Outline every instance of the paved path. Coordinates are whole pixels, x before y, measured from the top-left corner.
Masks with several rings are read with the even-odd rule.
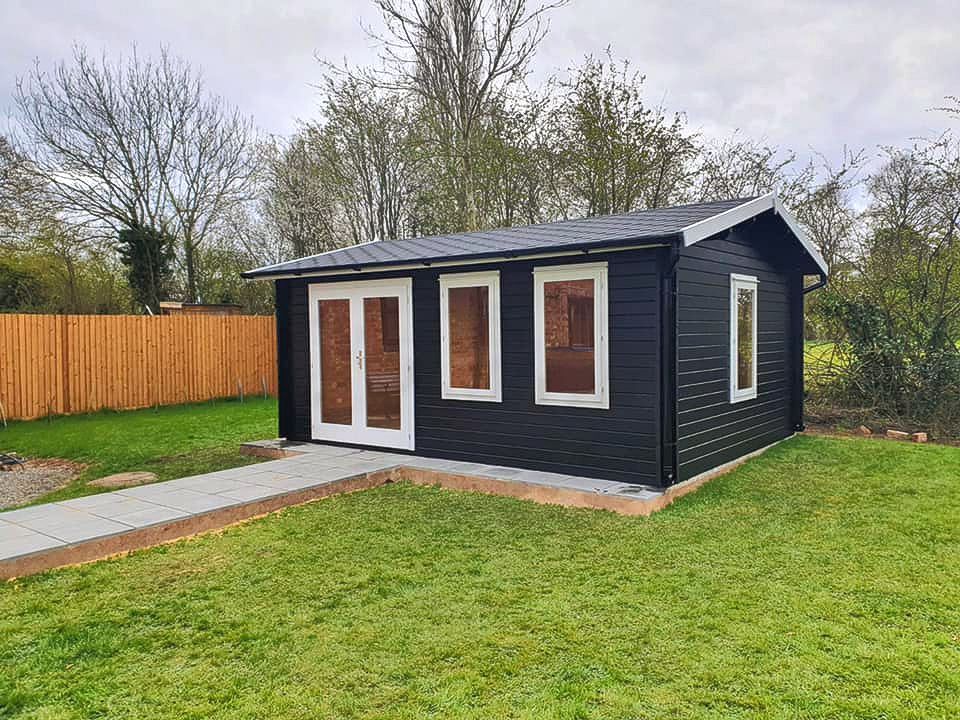
[[[401,467],[431,477],[464,477],[481,483],[472,485],[461,482],[459,486],[489,492],[497,491],[482,488],[482,481],[539,488],[546,502],[569,496],[563,491],[632,501],[649,502],[658,500],[662,494],[623,483],[514,468],[312,444],[268,442],[258,444],[301,454],[268,462],[4,512],[0,512],[0,564],[11,565],[24,558],[135,533],[140,530],[162,527],[236,507],[240,512],[222,514],[228,524],[243,516],[243,506],[282,507],[283,503],[263,504],[289,497],[291,505],[305,500],[303,492]],[[536,493],[509,490],[512,495],[537,499]],[[115,541],[110,547],[122,547]]]

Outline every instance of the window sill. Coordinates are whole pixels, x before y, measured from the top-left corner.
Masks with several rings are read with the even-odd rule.
[[[544,406],[559,406],[587,408],[609,410],[609,401],[608,397],[602,396],[593,396],[579,397],[575,395],[558,393],[556,394],[544,394],[536,397],[534,404]]]
[[[442,389],[441,396],[443,400],[471,401],[488,402],[502,402],[502,398],[500,392],[488,391],[480,391],[473,393],[468,391],[453,389]]]

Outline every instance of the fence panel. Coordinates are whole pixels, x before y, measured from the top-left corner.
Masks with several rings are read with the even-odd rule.
[[[31,419],[53,414],[85,413],[105,408],[124,409],[173,404],[234,396],[277,392],[276,333],[274,318],[261,316],[103,316],[0,314],[0,404],[6,419]]]

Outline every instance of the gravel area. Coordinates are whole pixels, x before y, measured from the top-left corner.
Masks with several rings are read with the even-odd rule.
[[[0,510],[23,504],[63,487],[76,477],[83,469],[82,465],[65,460],[51,459],[31,460],[13,470],[0,471]]]

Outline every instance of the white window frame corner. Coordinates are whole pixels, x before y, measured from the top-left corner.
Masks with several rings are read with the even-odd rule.
[[[463,273],[443,273],[439,275],[440,309],[441,398],[445,400],[460,400],[502,403],[500,289],[500,270]],[[489,340],[488,344],[490,383],[490,389],[458,388],[452,387],[451,380],[449,322],[449,289],[464,287],[488,287],[488,326]]]
[[[610,406],[609,369],[609,325],[608,262],[595,263],[577,263],[535,267],[533,271],[534,281],[534,333],[535,405],[580,407],[609,410]],[[545,326],[544,311],[544,284],[549,281],[593,280],[595,284],[594,309],[594,340],[595,346],[594,381],[595,393],[591,395],[551,392],[546,391]]]
[[[729,350],[730,371],[729,376],[729,403],[734,404],[758,398],[758,354],[759,340],[758,335],[759,297],[759,281],[756,276],[730,273]],[[738,306],[737,294],[739,289],[749,289],[753,291],[752,341],[752,383],[750,388],[742,389],[738,388],[738,347],[739,341],[738,318],[737,314]]]

